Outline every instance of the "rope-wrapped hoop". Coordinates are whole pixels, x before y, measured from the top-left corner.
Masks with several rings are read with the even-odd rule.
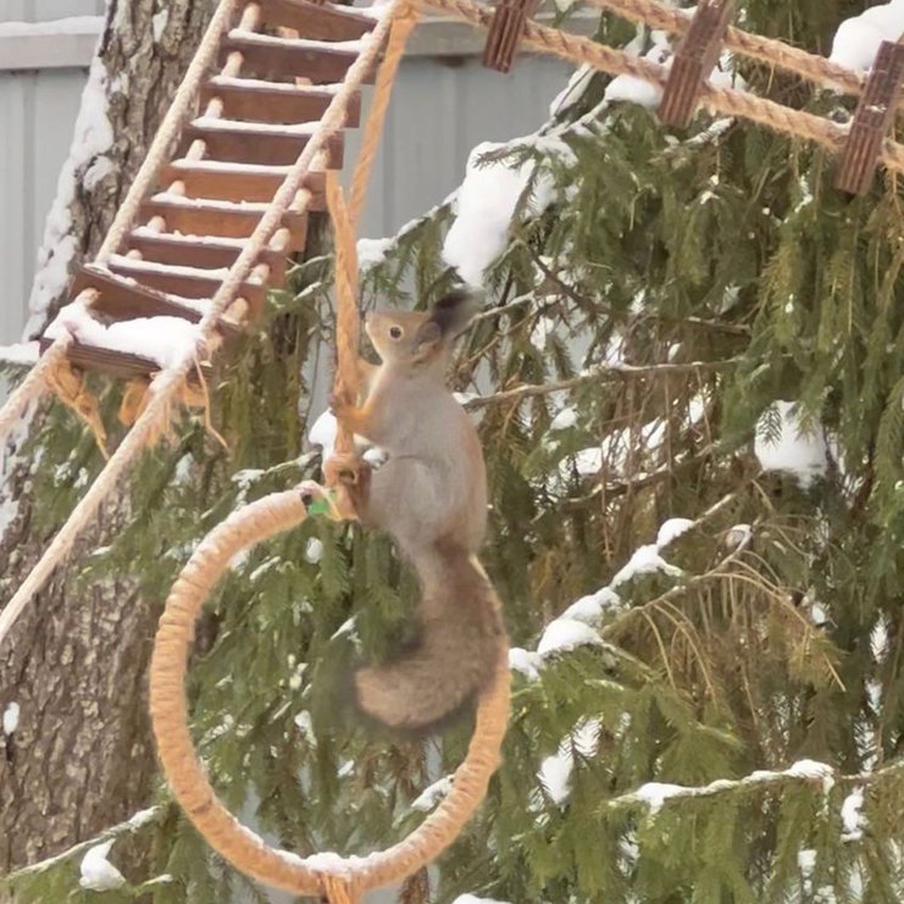
[[[500,655],[496,677],[479,702],[475,731],[464,761],[455,772],[452,791],[420,826],[392,848],[363,857],[338,858],[333,855],[316,855],[306,859],[267,846],[257,835],[240,824],[219,800],[196,753],[189,730],[185,682],[189,650],[202,606],[236,554],[302,523],[309,513],[301,490],[297,489],[268,496],[239,510],[212,531],[198,547],[173,586],[160,621],[150,670],[150,697],[152,721],[162,765],[173,794],[207,842],[238,869],[268,885],[301,895],[329,895],[332,901],[354,900],[365,890],[394,884],[417,871],[451,845],[485,796],[488,784],[500,761],[500,751],[509,716],[510,678],[506,656]]]

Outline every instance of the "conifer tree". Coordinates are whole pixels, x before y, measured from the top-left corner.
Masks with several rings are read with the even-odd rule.
[[[895,180],[882,176],[870,195],[852,200],[833,189],[833,160],[823,152],[748,125],[699,115],[687,131],[669,131],[655,118],[656,94],[629,81],[580,71],[536,135],[476,151],[460,194],[380,246],[365,245],[362,305],[427,306],[461,278],[483,284],[487,302],[457,354],[452,380],[479,423],[491,481],[491,535],[483,558],[503,600],[513,646],[514,708],[502,766],[479,815],[429,877],[420,876],[401,893],[404,901],[592,902],[896,902],[904,895],[900,805],[904,710],[901,534],[904,529],[904,308],[901,195]],[[384,538],[314,520],[239,561],[212,603],[192,675],[194,735],[223,798],[274,842],[294,851],[367,852],[402,837],[443,796],[470,734],[466,723],[424,744],[397,744],[336,716],[328,696],[353,654],[380,659],[409,631],[417,587]],[[272,297],[266,323],[223,363],[213,418],[231,448],[227,455],[195,420],[181,424],[175,445],[148,454],[130,487],[136,521],[82,563],[77,588],[137,572],[145,601],[158,600],[201,535],[240,504],[319,472],[320,453],[303,439],[330,433],[308,403],[333,340],[330,257],[314,255],[295,269],[295,290]],[[125,836],[153,844],[154,869],[103,897],[77,890],[82,848],[55,865],[12,879],[20,900],[126,900],[145,881],[154,902],[220,902],[239,888],[254,901],[267,896],[211,855],[162,791],[139,828],[117,828],[110,861]],[[745,28],[828,55],[839,24],[863,8],[846,0],[744,0],[737,5]],[[853,102],[747,62],[723,60],[722,78],[742,80],[748,91],[842,120]],[[43,499],[59,498],[58,473],[80,428],[56,408],[47,428],[66,441],[48,444],[33,489]],[[604,15],[597,38],[641,53],[668,54],[664,39]]]

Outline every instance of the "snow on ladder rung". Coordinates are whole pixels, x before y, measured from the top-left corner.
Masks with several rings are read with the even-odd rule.
[[[169,264],[208,267],[212,269],[231,267],[247,244],[246,239],[187,234],[175,232],[158,232],[142,226],[132,230],[126,238],[125,247],[140,252],[144,259]],[[283,279],[287,261],[286,254],[270,249],[264,249],[259,256],[259,261],[267,264],[276,281]]]
[[[113,273],[134,278],[142,284],[155,290],[189,299],[210,300],[217,293],[228,273],[228,268],[209,270],[188,266],[169,265],[153,261],[138,260],[121,256],[114,256],[109,262],[109,268]],[[254,314],[261,313],[266,300],[267,286],[259,281],[247,280],[242,286],[238,294],[247,301]],[[271,284],[276,288],[278,280],[274,279]]]

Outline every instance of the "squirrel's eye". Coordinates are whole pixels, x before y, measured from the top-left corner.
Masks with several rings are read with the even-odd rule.
[[[402,329],[397,326],[392,326],[389,331],[390,336],[394,339],[400,339],[402,336]]]

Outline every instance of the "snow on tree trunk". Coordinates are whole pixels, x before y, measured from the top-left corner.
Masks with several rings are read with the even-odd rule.
[[[0,712],[16,714],[5,719],[0,750],[0,872],[44,858],[128,816],[149,800],[155,772],[153,751],[143,702],[149,642],[161,600],[139,598],[133,573],[73,585],[71,570],[63,567],[23,616],[0,654]],[[100,245],[212,12],[212,4],[183,0],[168,0],[165,22],[156,11],[156,0],[111,0],[103,33],[82,102],[69,159],[61,172],[57,197],[49,216],[32,297],[28,333],[38,333],[61,301],[71,269]],[[0,598],[8,599],[48,542],[63,512],[48,519],[33,500],[38,467],[31,472],[22,447],[42,435],[46,408],[25,427],[6,463],[7,481],[3,493],[6,528],[0,542]],[[107,505],[74,554],[79,559],[116,534],[129,515],[125,497]],[[86,446],[75,444],[72,455],[86,458]],[[27,454],[35,461],[33,445]]]

